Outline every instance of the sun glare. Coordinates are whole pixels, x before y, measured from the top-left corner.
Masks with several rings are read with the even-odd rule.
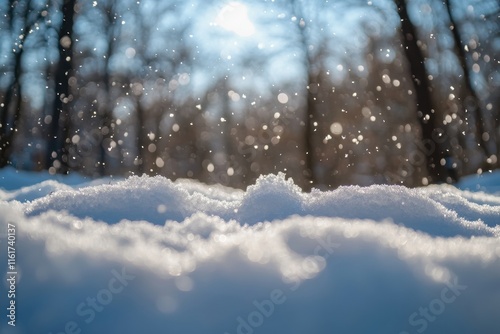
[[[248,11],[247,7],[243,4],[236,2],[230,2],[221,9],[216,19],[215,24],[227,30],[235,33],[241,36],[249,36],[255,33],[255,28],[248,16]]]

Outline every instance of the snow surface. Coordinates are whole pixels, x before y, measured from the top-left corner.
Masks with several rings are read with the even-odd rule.
[[[7,290],[2,292],[0,333],[246,333],[442,333],[500,333],[500,211],[499,174],[466,180],[457,187],[443,185],[414,189],[397,186],[343,187],[333,191],[304,193],[281,174],[261,177],[244,192],[219,186],[209,186],[186,180],[170,181],[162,177],[132,177],[125,180],[102,179],[90,182],[78,176],[56,180],[44,174],[22,173],[5,168],[0,173],[0,243],[4,277],[6,272],[6,227],[8,223],[16,225],[17,244],[16,327],[7,326]],[[8,288],[5,278],[1,288]]]

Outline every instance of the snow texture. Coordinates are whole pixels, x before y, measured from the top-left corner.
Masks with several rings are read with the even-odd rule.
[[[125,180],[97,180],[90,183],[81,178],[52,180],[41,175],[27,174],[28,183],[16,179],[17,172],[6,169],[0,177],[0,226],[2,255],[7,248],[5,234],[7,223],[16,225],[16,264],[18,272],[16,286],[16,327],[8,326],[6,292],[2,290],[0,333],[246,333],[396,333],[500,333],[500,194],[494,190],[498,178],[489,178],[490,184],[475,187],[470,179],[460,188],[444,185],[413,189],[398,186],[342,187],[333,191],[304,193],[292,182],[280,174],[261,177],[244,192],[219,186],[208,186],[185,180],[173,182],[162,177],[132,177]],[[8,288],[5,278],[2,286]]]

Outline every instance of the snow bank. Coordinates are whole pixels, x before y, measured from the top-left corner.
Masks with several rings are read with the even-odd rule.
[[[500,326],[500,196],[443,186],[412,189],[397,186],[343,187],[334,191],[305,193],[281,175],[261,178],[245,192],[221,187],[210,187],[190,181],[170,181],[161,177],[135,177],[112,183],[70,185],[48,180],[16,189],[0,190],[0,222],[4,232],[8,223],[16,225],[17,244],[16,327],[7,326],[4,315],[0,328],[2,333],[319,333],[498,333]],[[6,310],[6,299],[2,297],[1,309]],[[7,248],[3,237],[0,247]]]

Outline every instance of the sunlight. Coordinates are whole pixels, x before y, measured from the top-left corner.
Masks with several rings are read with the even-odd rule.
[[[230,2],[222,8],[219,13],[215,21],[215,24],[225,29],[233,32],[241,36],[249,36],[254,34],[255,30],[254,26],[248,17],[248,11],[247,7],[243,4],[236,2]]]

